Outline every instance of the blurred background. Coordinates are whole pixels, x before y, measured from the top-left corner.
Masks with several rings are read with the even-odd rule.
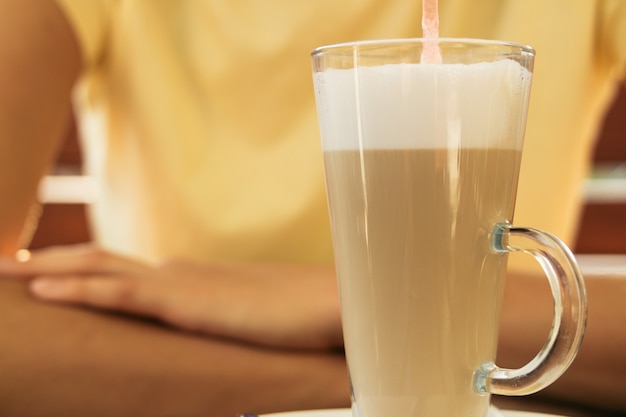
[[[576,243],[573,248],[576,253],[587,254],[626,254],[626,84],[618,87],[618,92],[611,110],[607,113],[603,127],[600,131],[594,155],[594,167],[583,187],[586,201]],[[82,175],[82,159],[75,125],[72,119],[69,123],[65,141],[59,152],[56,164],[52,172],[42,183],[40,194],[42,209],[39,224],[30,245],[31,249],[52,245],[80,243],[91,241],[91,236],[86,215],[86,208],[92,198],[89,178]]]

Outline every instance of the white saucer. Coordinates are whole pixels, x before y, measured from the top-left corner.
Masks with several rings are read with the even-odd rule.
[[[344,409],[314,410],[287,412],[268,414],[260,417],[352,417],[351,411],[348,407]],[[539,413],[519,411],[510,411],[497,409],[493,406],[489,417],[559,417],[555,415]]]

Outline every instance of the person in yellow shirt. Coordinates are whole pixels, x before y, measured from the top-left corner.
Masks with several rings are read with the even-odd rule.
[[[348,381],[341,349],[342,344],[309,56],[313,47],[347,40],[420,36],[421,3],[415,0],[335,2],[249,1],[7,0],[0,2],[0,154],[2,207],[0,211],[0,273],[29,280],[0,280],[0,415],[94,416],[231,415],[237,412],[336,407],[349,405]],[[626,72],[626,2],[619,0],[572,0],[562,3],[539,0],[446,0],[439,5],[441,36],[508,40],[532,45],[538,52],[514,223],[543,228],[572,243],[581,204],[580,183],[586,174],[595,132],[616,83]],[[43,250],[22,263],[12,260],[25,242],[24,232],[39,180],[49,167],[68,116],[70,96],[79,121],[87,173],[97,181],[97,198],[90,211],[96,247],[62,247]],[[614,317],[624,316],[624,281],[589,280],[590,315],[587,339],[575,364],[545,395],[594,406],[626,410],[623,393],[626,388],[626,334]],[[502,327],[501,358],[504,362],[531,357],[544,336],[538,323],[550,318],[549,306],[542,310],[543,280],[514,260]],[[37,298],[76,306],[33,301],[26,289]]]

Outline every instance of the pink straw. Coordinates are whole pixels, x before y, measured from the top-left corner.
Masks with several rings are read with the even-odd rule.
[[[421,61],[427,63],[441,63],[441,57],[438,44],[436,39],[439,37],[438,0],[423,0],[422,21],[423,38],[425,38],[424,47],[422,54]]]

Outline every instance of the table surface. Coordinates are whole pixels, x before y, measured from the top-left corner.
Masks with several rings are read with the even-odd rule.
[[[515,410],[550,414],[571,417],[624,417],[626,414],[622,413],[615,413],[593,409],[588,409],[584,408],[579,405],[575,405],[535,399],[533,396],[523,397],[509,397],[492,395],[492,403],[496,406],[504,410]]]
[[[592,410],[584,410],[576,407],[536,401],[533,397],[498,397],[494,403],[499,409],[500,413],[496,413],[505,417],[593,417],[623,416],[625,414],[606,414]],[[309,410],[272,413],[259,416],[258,417],[351,417],[352,414],[349,409],[331,409],[327,410]],[[257,417],[252,415],[245,415],[245,417]]]

